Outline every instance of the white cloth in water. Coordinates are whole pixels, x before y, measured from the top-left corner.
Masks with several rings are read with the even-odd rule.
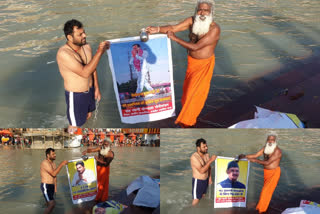
[[[160,191],[159,184],[154,180],[148,176],[141,176],[138,178],[129,185],[127,189],[127,195],[131,194],[134,190],[139,190],[133,202],[134,205],[147,207],[151,207],[155,208],[159,206],[160,204]]]
[[[283,210],[282,214],[319,214],[320,212],[320,208],[316,207],[313,207],[310,206],[306,207],[301,207],[291,208],[287,208],[284,212]]]
[[[255,112],[255,114],[254,119],[249,120],[241,121],[229,127],[230,128],[274,128],[272,129],[281,128],[304,128],[303,124],[295,115],[273,111],[267,109],[261,108],[256,106],[257,112]]]

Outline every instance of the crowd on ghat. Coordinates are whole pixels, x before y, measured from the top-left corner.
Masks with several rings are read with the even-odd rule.
[[[109,131],[102,129],[83,129],[73,134],[82,135],[81,146],[88,146],[101,145],[103,141],[107,141],[113,146],[159,146],[160,142],[159,135],[155,139],[147,140],[145,139],[143,134],[135,134],[133,133],[125,134],[120,131],[114,130]],[[1,140],[0,145],[12,145],[30,147],[32,143],[32,137],[26,137],[14,134],[6,130],[0,130],[0,138]]]
[[[88,129],[83,131],[82,135],[83,137],[81,142],[83,146],[87,146],[98,145],[102,144],[103,141],[106,140],[111,144],[114,146],[158,146],[158,145],[160,141],[159,139],[155,140],[151,140],[147,141],[148,140],[143,139],[143,134],[133,134],[135,133],[126,134],[119,132],[115,130],[112,130],[108,132],[104,130],[94,130]]]

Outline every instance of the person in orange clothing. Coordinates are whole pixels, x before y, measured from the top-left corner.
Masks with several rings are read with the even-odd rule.
[[[103,142],[104,141],[106,136],[105,132],[101,131],[100,132],[99,134],[100,138],[99,142]]]
[[[261,192],[259,201],[256,207],[259,213],[263,213],[267,211],[270,202],[274,191],[277,186],[281,174],[280,163],[282,155],[282,151],[280,149],[277,145],[276,139],[277,135],[272,133],[268,135],[266,145],[259,151],[255,154],[247,155],[240,155],[239,158],[243,158],[246,157],[249,161],[253,162],[258,163],[264,166],[264,184]],[[258,157],[264,155],[264,160],[257,159]]]
[[[183,86],[183,93],[181,102],[182,104],[182,109],[175,123],[180,125],[182,127],[190,127],[195,125],[198,117],[202,110],[207,98],[215,64],[215,58],[214,51],[220,36],[220,28],[218,24],[213,21],[214,11],[214,4],[213,0],[198,0],[195,15],[186,19],[178,24],[175,25],[161,26],[156,27],[150,26],[145,29],[151,34],[158,33],[165,33],[172,40],[176,42],[188,50],[188,65]],[[189,37],[190,41],[187,42],[177,37],[174,33],[187,30],[188,28],[190,31]]]
[[[88,135],[89,141],[89,145],[92,145],[95,137],[95,134],[89,129]]]
[[[110,164],[114,158],[114,153],[111,149],[107,140],[104,140],[102,146],[100,146],[96,148],[89,148],[81,154],[86,155],[86,153],[91,153],[98,152],[98,156],[94,156],[97,162],[97,172],[98,188],[98,192],[95,200],[98,202],[102,202],[107,201],[108,197],[109,185],[110,165]]]

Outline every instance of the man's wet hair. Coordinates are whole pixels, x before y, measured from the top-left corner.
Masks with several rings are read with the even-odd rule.
[[[77,163],[76,161],[76,166],[80,164],[81,165],[84,167],[84,162],[82,161],[78,161]]]
[[[206,144],[206,140],[202,138],[199,139],[198,138],[195,144],[196,144],[196,147],[200,147],[201,143]]]
[[[229,170],[231,168],[239,168],[239,166],[237,162],[235,161],[231,161],[228,163],[227,170]]]
[[[83,25],[80,21],[73,19],[68,21],[67,21],[64,26],[64,29],[63,29],[66,39],[68,35],[73,35],[73,28],[75,27],[79,28],[79,29],[83,27]]]
[[[47,158],[47,154],[48,156],[51,152],[52,150],[52,152],[56,151],[52,148],[47,148],[45,152]]]
[[[132,47],[137,46],[140,48],[141,46],[138,44],[133,44]]]

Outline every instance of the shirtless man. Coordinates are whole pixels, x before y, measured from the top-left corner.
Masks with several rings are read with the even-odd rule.
[[[95,100],[101,101],[101,94],[99,89],[98,78],[96,68],[103,54],[110,46],[110,42],[106,41],[100,43],[96,53],[93,57],[90,45],[86,43],[86,34],[81,22],[73,19],[66,22],[64,26],[64,32],[68,42],[57,51],[57,61],[60,73],[64,80],[64,84],[67,107],[67,117],[69,121],[69,131],[71,132],[77,128],[82,126],[91,116],[96,107],[95,104]]]
[[[200,199],[205,196],[209,184],[212,184],[211,171],[211,163],[215,161],[216,157],[215,155],[212,155],[210,159],[208,152],[208,148],[205,140],[201,138],[196,141],[196,144],[197,152],[193,153],[190,159],[192,171],[193,172],[192,185],[192,190],[193,200],[192,205],[194,205],[198,204]]]
[[[47,148],[45,153],[46,155],[46,159],[42,161],[40,167],[41,183],[40,187],[45,199],[47,203],[47,207],[43,213],[48,214],[52,212],[55,206],[54,193],[58,192],[57,191],[57,175],[60,171],[62,167],[66,165],[69,162],[66,160],[62,161],[58,167],[55,166],[57,165],[53,162],[56,158],[55,150],[51,148]]]
[[[263,213],[267,211],[270,202],[274,191],[277,185],[280,178],[281,170],[279,165],[282,157],[282,152],[278,146],[276,140],[277,136],[271,132],[267,138],[266,145],[260,150],[256,154],[246,155],[240,155],[239,158],[246,158],[250,161],[260,164],[264,167],[264,185],[262,189],[259,202],[256,208],[259,212],[259,213]],[[264,156],[264,160],[256,159],[261,156]]]
[[[161,33],[167,34],[168,38],[176,42],[188,50],[188,66],[183,86],[182,109],[175,123],[183,127],[195,126],[196,120],[204,105],[208,95],[215,62],[214,51],[220,37],[220,28],[218,24],[213,21],[214,11],[214,4],[213,0],[198,0],[196,10],[194,16],[188,18],[176,25],[160,26],[156,27],[152,26],[147,27],[146,29],[150,34]],[[175,35],[176,32],[184,31],[189,29],[189,42],[182,40]]]

